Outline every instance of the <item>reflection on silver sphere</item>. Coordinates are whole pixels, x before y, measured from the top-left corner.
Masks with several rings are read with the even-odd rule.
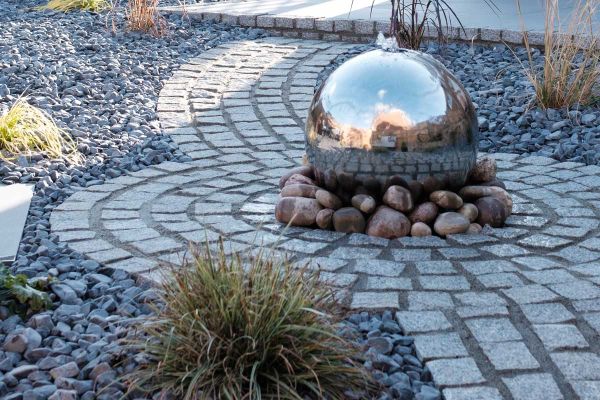
[[[406,180],[424,181],[433,179],[447,187],[457,187],[464,184],[471,168],[475,163],[478,144],[478,128],[475,110],[468,94],[461,84],[444,66],[429,55],[409,50],[394,52],[374,50],[352,58],[334,71],[315,94],[309,112],[306,129],[306,148],[308,159],[323,181],[325,175],[343,177],[357,185],[369,180],[382,185],[392,176],[399,176]]]

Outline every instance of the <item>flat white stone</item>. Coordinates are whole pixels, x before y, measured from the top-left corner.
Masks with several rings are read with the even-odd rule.
[[[0,261],[14,261],[22,235],[28,212],[33,194],[33,185],[13,184],[15,185],[0,185],[0,239]]]

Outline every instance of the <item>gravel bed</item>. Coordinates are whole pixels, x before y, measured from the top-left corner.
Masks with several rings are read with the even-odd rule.
[[[477,109],[480,131],[480,151],[540,155],[554,158],[560,161],[582,162],[588,164],[600,164],[600,110],[599,106],[585,107],[575,107],[571,110],[561,109],[541,109],[531,102],[534,92],[517,57],[527,66],[526,49],[520,48],[511,49],[505,45],[484,46],[453,43],[446,46],[446,51],[441,53],[435,44],[431,44],[423,50],[439,59],[458,77],[472,97]],[[373,49],[376,45],[359,45],[338,57],[320,74],[317,86],[338,66],[348,59],[369,50]],[[540,52],[536,49],[534,62],[541,63],[542,59]]]
[[[190,25],[176,18],[169,20],[170,36],[159,38],[124,32],[120,27],[114,33],[107,29],[113,22],[119,27],[123,25],[122,15],[67,14],[31,11],[40,1],[0,0],[0,114],[20,96],[27,96],[30,103],[47,111],[59,125],[78,138],[80,151],[85,155],[85,166],[75,166],[38,157],[21,157],[15,166],[0,162],[0,182],[9,183],[35,183],[35,191],[17,259],[9,268],[30,277],[51,275],[59,279],[52,287],[53,309],[22,319],[0,306],[0,398],[7,400],[118,399],[126,389],[116,379],[136,366],[136,355],[127,353],[118,340],[126,336],[131,318],[143,318],[151,312],[149,304],[156,300],[155,292],[123,271],[110,270],[70,249],[49,232],[50,211],[78,188],[101,184],[108,179],[164,161],[184,161],[189,160],[159,128],[155,110],[158,93],[163,83],[181,63],[205,50],[230,40],[256,38],[265,35],[262,31],[207,23]],[[430,375],[416,357],[412,339],[403,336],[391,313],[379,315],[359,314],[348,317],[345,330],[366,347],[366,365],[386,389],[380,399],[400,398],[439,399],[440,395],[431,382]]]
[[[353,338],[365,348],[366,361],[364,363],[365,367],[384,389],[378,400],[398,399],[403,400],[441,400],[441,393],[433,384],[430,372],[417,357],[413,337],[404,335],[400,326],[390,311],[377,314],[364,312],[350,315],[343,323],[345,327],[341,330],[347,336]]]

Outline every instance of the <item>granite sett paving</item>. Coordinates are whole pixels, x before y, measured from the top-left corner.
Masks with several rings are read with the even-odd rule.
[[[275,38],[230,43],[209,50],[180,68],[166,84],[157,103],[162,128],[193,160],[186,163],[166,162],[77,192],[52,212],[51,228],[61,241],[110,268],[121,268],[147,280],[157,280],[160,264],[181,262],[190,241],[216,244],[221,236],[227,239],[226,252],[254,252],[260,243],[273,248],[277,255],[288,254],[294,262],[323,270],[325,280],[340,289],[341,301],[351,309],[394,308],[403,330],[416,337],[416,347],[447,400],[486,399],[593,399],[600,386],[600,190],[596,185],[600,170],[576,163],[561,163],[549,158],[494,154],[499,163],[499,177],[511,188],[516,212],[502,229],[494,229],[483,235],[388,240],[294,227],[286,229],[273,216],[280,174],[301,163],[304,152],[303,128],[319,70],[351,46],[342,43]],[[588,211],[569,212],[570,207]]]

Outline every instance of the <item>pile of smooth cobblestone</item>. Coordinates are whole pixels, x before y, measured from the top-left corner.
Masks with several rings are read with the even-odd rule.
[[[453,234],[479,234],[485,226],[500,228],[512,212],[513,202],[503,182],[496,179],[496,161],[490,157],[482,157],[475,162],[464,187],[452,189],[439,178],[430,176],[421,181],[413,180],[408,181],[397,175],[389,177],[383,187],[377,179],[358,179],[347,173],[330,170],[323,172],[313,166],[307,165],[292,169],[280,179],[281,194],[275,209],[277,221],[294,226],[316,226],[321,229],[347,233],[365,233],[370,236],[393,239],[409,236],[424,237],[436,234],[441,237]]]
[[[574,106],[569,109],[550,109],[544,110],[534,104],[534,89],[524,73],[523,66],[529,65],[525,49],[520,47],[511,48],[504,45],[484,46],[459,43],[449,43],[441,53],[438,46],[433,43],[422,49],[442,62],[461,82],[470,95],[477,110],[480,133],[479,150],[483,152],[496,152],[537,155],[554,158],[560,161],[582,162],[588,164],[600,164],[600,109],[598,105],[583,107]],[[335,69],[345,61],[361,53],[374,49],[376,45],[360,45],[339,56],[320,73],[316,88]],[[541,66],[542,56],[538,49],[533,49],[533,61]]]

